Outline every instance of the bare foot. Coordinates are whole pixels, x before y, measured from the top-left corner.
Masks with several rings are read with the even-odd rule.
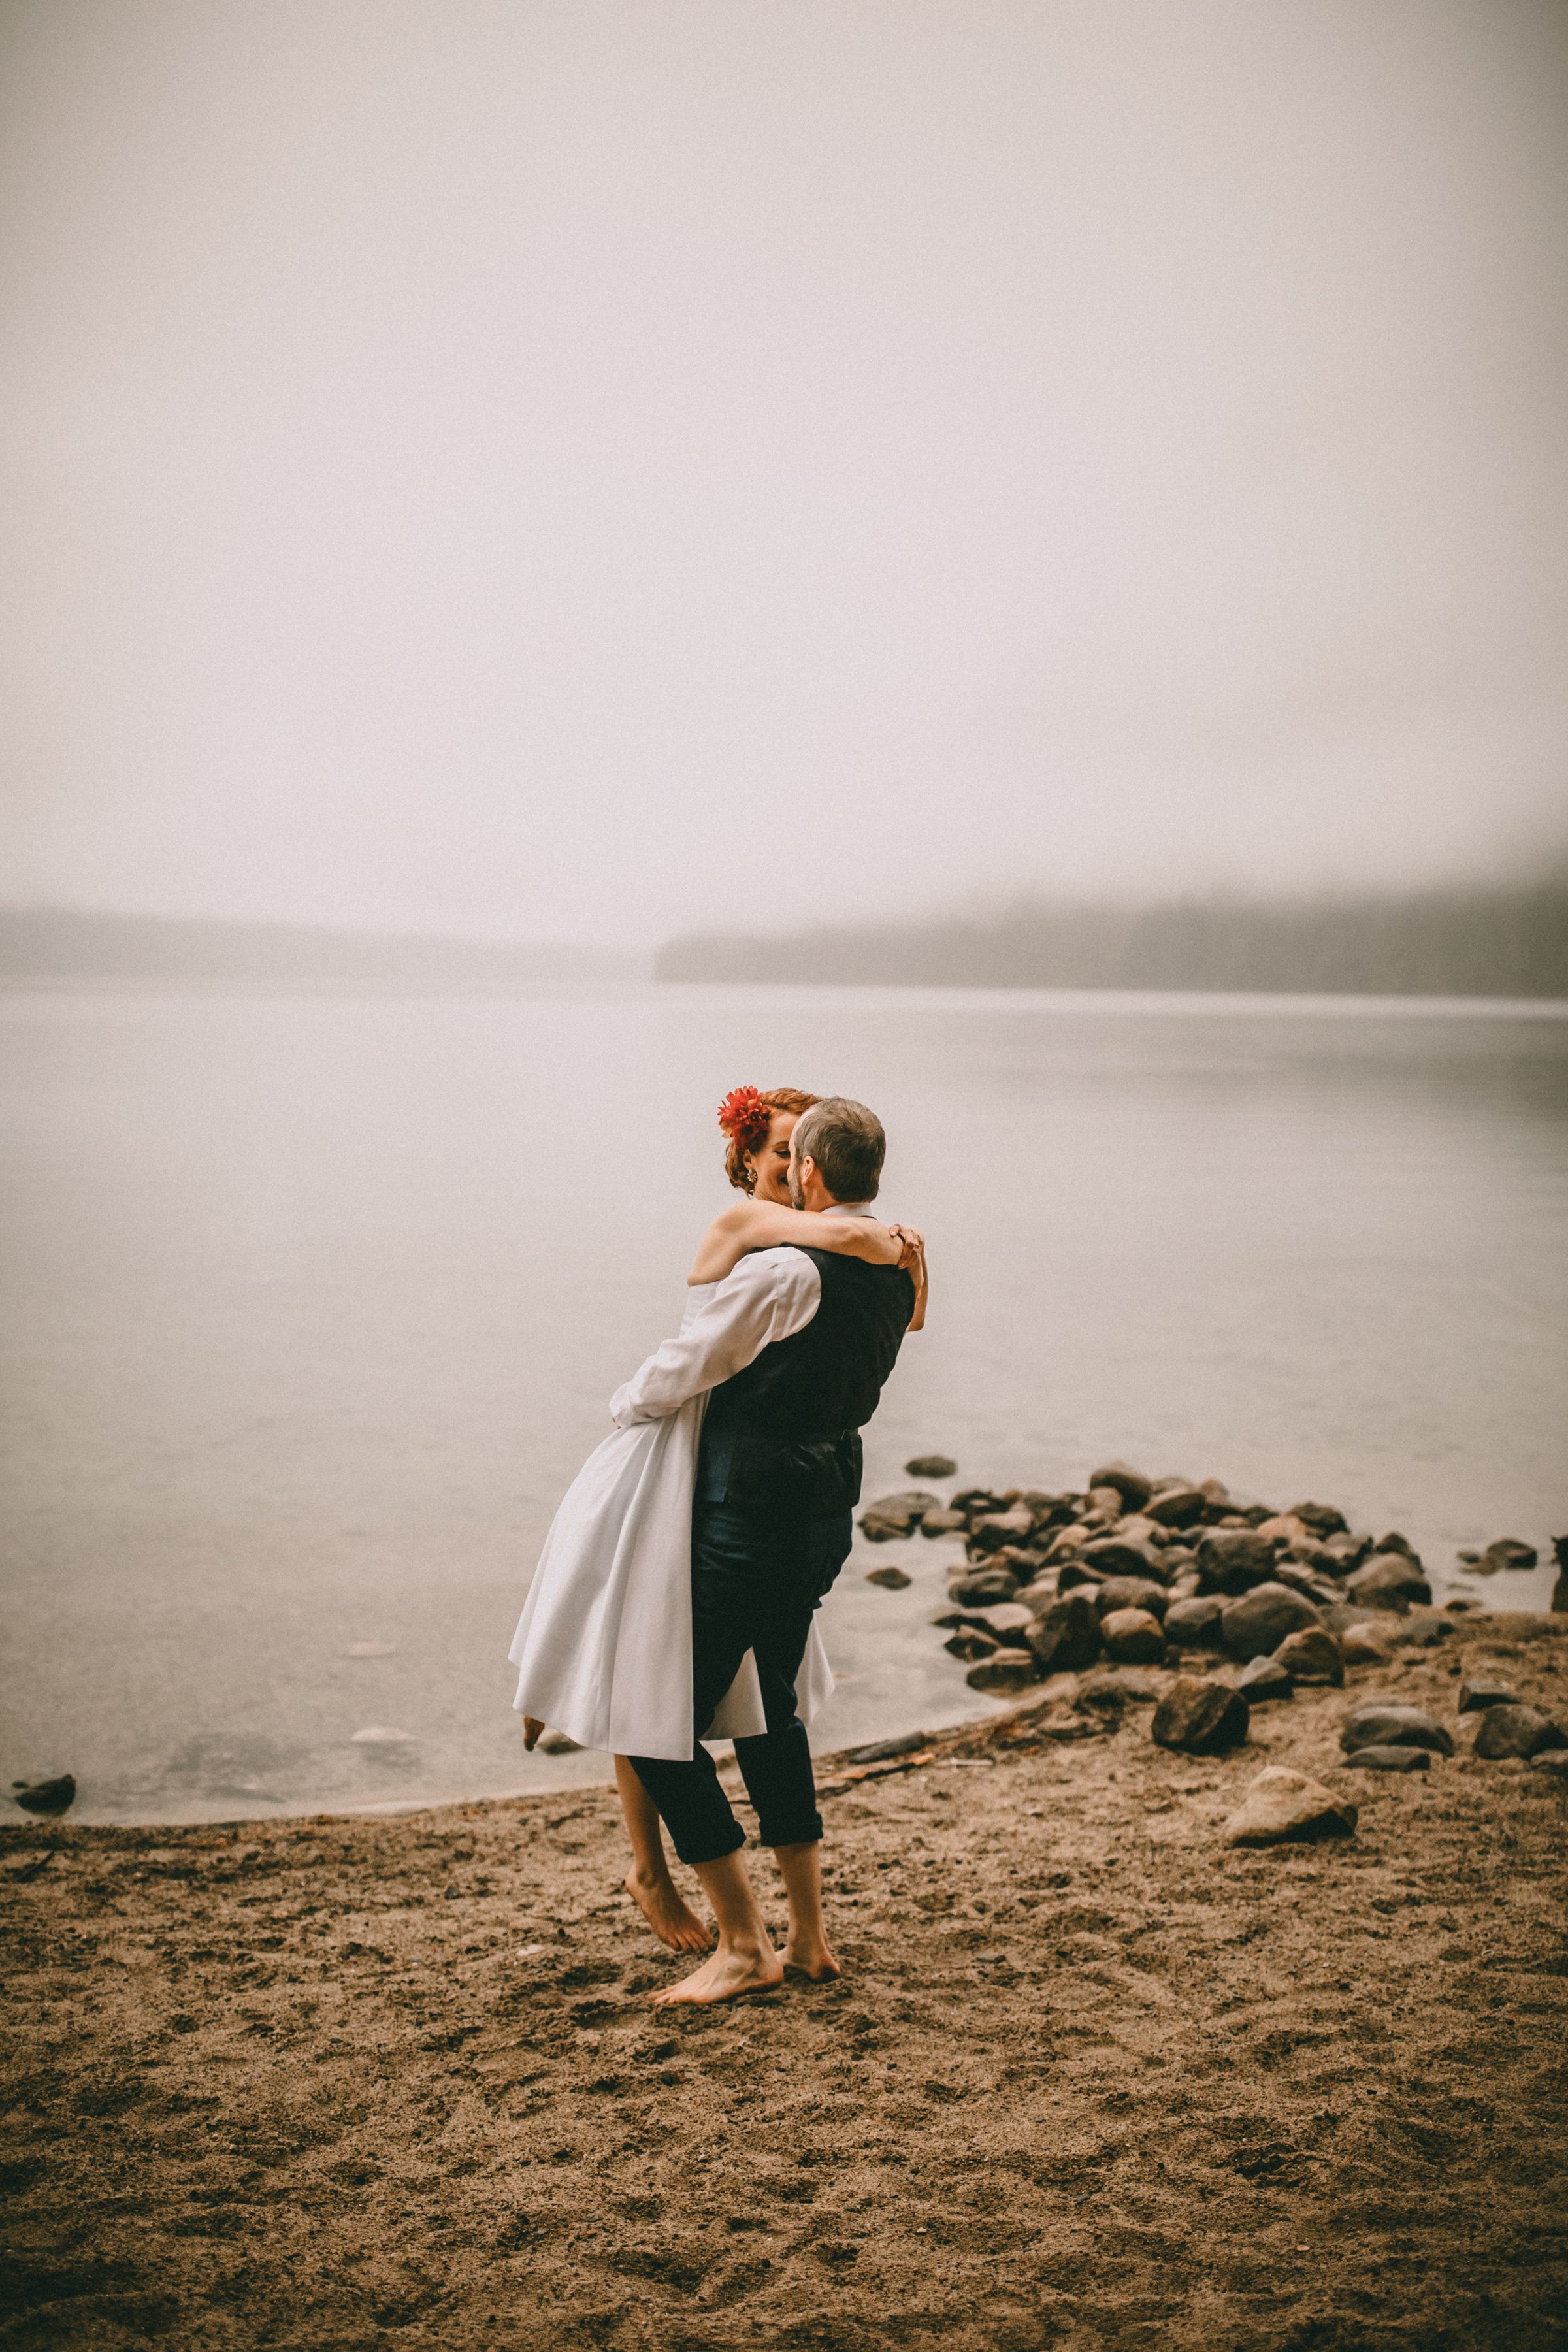
[[[712,1944],[711,1936],[684,1901],[669,1876],[644,1880],[634,1866],[627,1874],[624,1883],[657,1937],[672,1950],[708,1951]]]
[[[523,1718],[525,1751],[531,1752],[545,1727],[543,1720],[525,1715]]]
[[[783,1963],[787,1971],[804,1976],[813,1982],[822,1982],[839,1977],[842,1972],[840,1962],[824,1939],[808,1944],[797,1943],[794,1937],[786,1944]]]
[[[701,1968],[675,1986],[653,1997],[654,2006],[713,2005],[776,1988],[783,1980],[784,1968],[773,1949],[745,1951],[721,1946]]]

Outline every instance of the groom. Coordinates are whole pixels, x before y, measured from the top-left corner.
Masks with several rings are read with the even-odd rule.
[[[848,1556],[861,1478],[860,1427],[871,1417],[915,1307],[910,1274],[835,1253],[781,1246],[744,1256],[680,1339],[664,1343],[611,1402],[617,1426],[667,1416],[692,1396],[711,1390],[698,1458],[692,1531],[693,1745],[689,1759],[631,1759],[684,1861],[696,1871],[713,1907],[720,1937],[712,1957],[662,1999],[670,2004],[712,2004],[779,1983],[785,1961],[816,1980],[839,1973],[821,1919],[820,1818],[805,1729],[796,1716],[795,1685],[813,1615]],[[795,1207],[830,1215],[866,1214],[879,1187],[886,1144],[880,1122],[861,1104],[830,1097],[805,1112],[793,1131],[789,1183]],[[749,1649],[754,1654],[767,1732],[734,1741],[737,1760],[758,1817],[759,1841],[773,1849],[789,1896],[790,1937],[782,1962],[768,1936],[741,1853],[745,1840],[700,1739]]]

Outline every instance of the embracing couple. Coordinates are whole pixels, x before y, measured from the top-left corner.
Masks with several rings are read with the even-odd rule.
[[[847,1098],[741,1087],[720,1107],[730,1181],[747,1196],[713,1221],[697,1254],[679,1335],[661,1345],[610,1402],[615,1430],[585,1464],[552,1523],[512,1646],[529,1748],[548,1722],[582,1747],[612,1752],[634,1859],[626,1884],[655,1931],[671,1948],[707,1952],[711,1940],[673,1885],[661,1831],[701,1882],[718,1925],[717,1949],[661,2001],[706,2005],[778,1984],[787,1965],[816,1981],[838,1974],[821,1916],[820,1818],[805,1726],[834,1684],[814,1614],[847,1558],[861,1476],[860,1429],[873,1413],[905,1332],[923,1322],[926,1282],[921,1234],[871,1216],[886,1150],[882,1127],[869,1109]],[[745,1842],[703,1740],[728,1738],[787,1892],[790,1928],[782,1959],[770,1940],[741,1853]]]

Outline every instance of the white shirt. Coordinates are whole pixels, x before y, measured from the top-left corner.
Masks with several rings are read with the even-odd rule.
[[[798,1246],[782,1245],[747,1254],[713,1289],[705,1306],[679,1336],[665,1341],[611,1398],[611,1417],[618,1428],[669,1416],[692,1397],[715,1388],[745,1368],[768,1346],[805,1329],[820,1307],[821,1281],[816,1263]],[[823,1214],[869,1215],[869,1205],[838,1203]]]

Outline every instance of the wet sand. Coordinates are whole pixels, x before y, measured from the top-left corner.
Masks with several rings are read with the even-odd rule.
[[[1142,1707],[1112,1730],[1060,1742],[1026,1713],[941,1737],[933,1760],[843,1786],[827,1801],[830,1911],[847,1976],[716,2013],[656,2014],[647,1995],[680,1974],[628,1904],[613,1792],[595,1789],[395,1817],[275,1822],[239,1830],[10,1830],[5,1836],[4,2347],[1215,2347],[1215,2352],[1558,2352],[1568,2341],[1568,2005],[1563,1798],[1543,1772],[1459,1756],[1418,1778],[1337,1773],[1339,1692],[1257,1709],[1248,1748],[1215,1762],[1155,1749]],[[1453,1724],[1458,1670],[1487,1667],[1561,1717],[1568,1702],[1568,1623],[1497,1616],[1464,1622],[1443,1649],[1352,1675],[1351,1690],[1397,1689]],[[1357,1837],[1338,1846],[1227,1852],[1217,1830],[1247,1782],[1270,1760],[1350,1786],[1363,1810]]]

